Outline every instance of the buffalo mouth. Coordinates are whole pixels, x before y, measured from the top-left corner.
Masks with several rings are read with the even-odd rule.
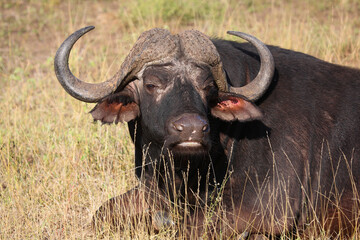
[[[186,141],[183,141],[177,142],[171,145],[171,147],[170,147],[173,152],[181,153],[194,154],[203,154],[203,153],[208,151],[210,147],[209,145],[202,141],[197,141],[190,140]]]
[[[196,141],[183,141],[185,142],[181,142],[175,145],[178,147],[193,148],[203,147],[202,146],[204,145],[200,142]]]

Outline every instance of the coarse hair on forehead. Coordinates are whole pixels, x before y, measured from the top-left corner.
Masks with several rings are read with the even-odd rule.
[[[134,75],[141,76],[145,68],[150,65],[159,64],[164,64],[173,60],[182,58],[191,60],[200,64],[205,64],[210,66],[214,79],[220,90],[225,91],[227,90],[226,80],[220,57],[215,47],[208,36],[196,30],[188,30],[178,34],[172,35],[169,31],[164,29],[154,28],[141,34],[137,41],[122,65],[121,69],[128,69],[128,73],[132,72],[134,74],[127,74],[123,82],[123,86],[130,81],[129,77]]]

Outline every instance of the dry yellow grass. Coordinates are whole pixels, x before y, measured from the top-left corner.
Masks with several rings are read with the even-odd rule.
[[[89,228],[91,217],[101,203],[135,186],[137,182],[133,169],[133,148],[125,125],[102,126],[92,122],[91,116],[87,114],[94,105],[79,102],[68,96],[57,81],[53,69],[53,58],[59,45],[73,31],[88,25],[96,25],[96,29],[78,42],[71,56],[71,67],[74,73],[82,79],[99,82],[104,80],[116,72],[127,53],[141,32],[154,27],[166,28],[175,33],[192,27],[212,36],[231,38],[225,35],[227,30],[236,30],[251,33],[267,43],[304,52],[334,63],[356,67],[360,67],[360,2],[356,0],[289,1],[285,0],[271,1],[250,0],[192,1],[188,0],[173,2],[161,0],[137,0],[127,4],[114,1],[59,1],[11,0],[0,2],[0,204],[0,239],[79,239],[96,237]],[[139,232],[134,238],[142,239],[144,232]],[[359,232],[355,238],[360,239]]]

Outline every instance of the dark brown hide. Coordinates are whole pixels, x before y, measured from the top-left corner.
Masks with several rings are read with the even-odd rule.
[[[241,87],[257,76],[262,62],[256,49],[250,44],[214,39],[210,45],[207,37],[196,31],[188,31],[175,35],[159,29],[143,33],[124,64],[131,74],[123,74],[126,80],[109,96],[102,98],[91,112],[94,118],[105,123],[128,121],[129,130],[135,146],[135,162],[136,174],[143,186],[155,193],[146,195],[146,207],[139,202],[137,195],[130,192],[108,201],[97,211],[95,219],[117,225],[120,220],[143,211],[153,213],[165,211],[169,214],[174,206],[181,206],[182,218],[173,220],[182,222],[183,230],[190,237],[206,236],[210,238],[227,237],[243,234],[276,235],[297,230],[307,236],[320,229],[333,236],[348,238],[359,227],[360,145],[360,70],[331,64],[305,54],[272,46],[267,46],[275,61],[275,73],[265,94],[255,98],[256,103],[239,94],[224,92],[225,86],[218,82],[222,75],[230,86]],[[133,212],[129,212],[129,202],[138,203]],[[210,214],[204,214],[203,209],[210,210]],[[162,196],[159,202],[154,196]]]

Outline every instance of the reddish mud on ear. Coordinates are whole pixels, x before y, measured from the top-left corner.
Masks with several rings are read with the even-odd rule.
[[[133,101],[128,95],[124,95],[120,94],[116,94],[109,97],[105,99],[100,102],[90,111],[95,121],[99,120],[103,123],[109,123],[128,122],[134,119],[140,115],[139,105]]]
[[[215,117],[219,118],[225,121],[237,121],[244,122],[261,119],[263,115],[260,109],[256,105],[249,101],[245,100],[245,99],[234,94],[228,93],[219,92],[219,100],[217,104],[211,108],[211,114]]]

